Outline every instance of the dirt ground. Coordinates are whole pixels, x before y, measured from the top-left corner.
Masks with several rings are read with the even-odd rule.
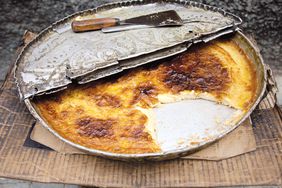
[[[0,20],[0,86],[2,81],[3,81],[9,66],[15,58],[14,56],[15,50],[21,41],[21,37],[26,29],[35,32],[39,32],[57,20],[75,12],[86,9],[94,8],[94,7],[107,2],[113,2],[116,0],[70,0],[66,1],[46,0],[0,0],[0,13],[1,11]],[[241,27],[244,33],[254,38],[257,42],[266,64],[270,64],[276,75],[279,87],[282,89],[282,39],[282,0],[246,0],[242,1],[232,0],[200,0],[198,1],[210,5],[220,7],[241,17],[244,22]],[[0,179],[0,187],[54,187],[67,186],[65,185],[38,185],[32,186],[31,182],[20,183],[15,181]],[[282,104],[282,96],[280,92],[279,96],[280,104]]]

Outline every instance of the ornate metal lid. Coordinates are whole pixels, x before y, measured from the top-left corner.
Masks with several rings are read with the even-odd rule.
[[[31,42],[22,51],[17,60],[17,66],[15,70],[15,75],[21,97],[26,98],[38,95],[57,91],[63,89],[74,80],[81,84],[113,74],[121,71],[130,68],[185,51],[191,44],[201,41],[207,41],[217,37],[234,31],[241,22],[240,18],[224,11],[221,9],[190,1],[166,0],[158,0],[154,1],[146,0],[141,1],[130,1],[107,4],[96,8],[76,13],[57,22],[44,30]],[[124,19],[166,10],[175,10],[186,23],[180,27],[168,27],[148,28],[111,33],[105,33],[98,31],[79,33],[72,32],[70,25],[73,19],[83,19],[91,17],[113,17]]]

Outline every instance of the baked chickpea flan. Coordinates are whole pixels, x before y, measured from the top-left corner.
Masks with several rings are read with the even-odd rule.
[[[222,104],[241,111],[243,113],[249,110],[256,97],[257,82],[255,69],[250,61],[236,43],[228,39],[219,39],[208,43],[196,45],[180,55],[176,57],[167,59],[125,71],[119,74],[101,79],[87,84],[81,85],[73,84],[66,89],[57,93],[36,97],[34,99],[34,103],[41,115],[50,126],[63,137],[73,142],[89,148],[110,152],[131,154],[160,152],[161,148],[155,137],[155,128],[152,109],[164,104],[185,100],[196,99],[200,98]]]

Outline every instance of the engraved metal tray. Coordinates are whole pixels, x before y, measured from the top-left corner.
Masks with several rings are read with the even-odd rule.
[[[15,74],[19,88],[19,92],[31,113],[43,126],[60,139],[69,144],[90,154],[114,159],[134,161],[147,160],[161,160],[170,159],[183,156],[196,151],[216,141],[224,136],[240,125],[250,114],[262,98],[265,88],[265,79],[266,75],[262,58],[259,51],[245,35],[235,27],[242,21],[235,16],[227,13],[220,9],[189,1],[148,1],[135,1],[120,3],[115,3],[102,6],[95,9],[79,12],[56,23],[45,30],[34,40],[24,48],[18,59]],[[183,52],[191,45],[196,45],[197,42],[206,42],[222,35],[225,35],[238,44],[238,45],[245,53],[253,64],[256,70],[258,87],[256,100],[249,111],[234,125],[225,127],[220,131],[215,131],[208,141],[202,141],[197,144],[179,148],[172,144],[178,139],[178,134],[172,134],[171,129],[159,129],[160,136],[166,143],[162,152],[156,153],[132,154],[120,154],[91,149],[72,142],[59,135],[41,116],[32,101],[32,96],[54,92],[58,90],[63,89],[74,80],[78,82],[83,83],[122,71],[123,68],[129,68]],[[80,54],[82,58],[96,56],[100,60],[113,60],[108,55],[104,48],[100,48],[93,54],[83,53],[86,47],[100,47],[105,41],[102,32],[89,32],[82,35],[83,41],[87,40],[96,43],[90,44],[86,44],[73,38],[75,34],[70,31],[69,25],[71,21],[79,16],[81,18],[95,15],[97,17],[110,16],[124,18],[131,12],[130,15],[135,16],[140,14],[139,10],[161,10],[171,9],[171,6],[177,10],[195,11],[200,14],[202,10],[207,17],[203,19],[203,23],[196,22],[192,24],[188,23],[187,27],[193,27],[193,36],[183,34],[188,38],[173,39],[180,33],[185,31],[175,28],[147,28],[151,34],[145,33],[148,31],[136,30],[130,31],[129,36],[133,33],[146,37],[153,36],[152,41],[153,48],[151,48],[151,42],[147,41],[148,49],[140,42],[145,48],[139,51],[129,45],[137,44],[134,37],[128,37],[124,34],[129,31],[115,34],[121,35],[133,43],[127,43],[117,40],[111,46],[121,50],[116,55],[126,55],[124,56],[115,56],[115,61],[99,61],[90,63],[78,69],[76,60],[80,60],[80,56],[76,56],[72,47],[76,44],[83,49]],[[227,116],[233,113],[229,108],[222,105],[220,107],[209,101],[199,99],[183,102],[171,107],[174,111],[157,111],[162,119],[180,114],[184,111],[199,116],[190,120],[192,124],[203,124],[210,127],[213,123],[215,114]],[[229,22],[222,25],[214,27],[205,22],[210,19],[208,15],[216,15]],[[172,34],[172,39],[167,35],[154,36],[154,32],[160,33],[164,29],[164,33]],[[65,40],[59,40],[65,37],[70,37],[79,43],[75,43]],[[197,129],[192,129],[205,137],[205,131]],[[72,53],[74,54],[72,61],[64,58]],[[185,129],[179,127],[180,132],[185,133]],[[101,36],[93,39],[86,37],[93,36]],[[105,49],[109,49],[105,43],[104,45]],[[187,105],[191,106],[194,108],[187,108]],[[26,77],[29,82],[24,82]],[[119,12],[126,13],[118,15]],[[202,130],[206,128],[202,126]]]
[[[60,139],[65,142],[87,153],[108,158],[129,161],[135,161],[154,160],[152,161],[171,159],[183,156],[197,151],[220,139],[239,126],[243,121],[247,119],[252,112],[262,99],[266,86],[266,73],[261,55],[260,55],[259,51],[245,35],[239,31],[234,34],[230,34],[226,37],[231,37],[231,40],[237,43],[242,50],[246,53],[251,62],[255,65],[257,80],[257,84],[256,99],[251,108],[244,115],[244,116],[233,125],[226,126],[220,131],[213,131],[212,138],[210,135],[208,141],[201,141],[197,144],[179,148],[172,144],[180,137],[175,132],[177,129],[182,135],[191,132],[197,133],[204,138],[211,133],[203,131],[208,128],[213,128],[215,118],[223,118],[232,114],[233,113],[230,108],[223,105],[218,105],[209,101],[200,99],[192,100],[186,100],[168,109],[168,111],[157,111],[161,119],[168,122],[174,121],[177,118],[184,112],[193,118],[189,120],[190,127],[179,127],[176,129],[172,127],[165,128],[157,127],[157,132],[161,135],[159,139],[163,141],[167,141],[162,152],[156,153],[134,154],[119,154],[88,148],[72,142],[59,135],[42,117],[30,98],[24,100],[30,112],[40,123],[43,126]],[[187,119],[184,119],[180,125],[187,125]],[[193,125],[204,125],[201,130]],[[193,142],[193,137],[190,138]],[[169,118],[174,116],[176,118]]]

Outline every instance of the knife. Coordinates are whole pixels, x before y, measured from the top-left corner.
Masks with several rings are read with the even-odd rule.
[[[108,33],[124,31],[129,30],[141,29],[148,28],[157,27],[153,25],[144,25],[128,24],[123,24],[125,25],[121,25],[110,27],[106,27],[101,29],[102,32],[104,33]],[[218,22],[213,22],[201,20],[184,19],[182,19],[182,24],[195,23],[200,23],[198,22],[204,23],[208,23],[215,24]]]
[[[151,28],[156,26],[150,25],[142,25],[130,24],[130,25],[128,24],[126,25],[122,25],[110,27],[103,28],[100,30],[104,33],[121,32],[119,31],[133,30],[138,29]]]
[[[183,25],[183,22],[179,15],[178,15],[176,11],[172,10],[168,10],[168,11],[159,12],[147,15],[144,15],[124,20],[121,20],[117,18],[102,18],[83,20],[77,20],[73,21],[71,25],[74,32],[83,32],[88,31],[99,30],[103,28],[112,27],[110,28],[114,29],[114,26],[130,26],[127,28],[131,29],[130,28],[134,29],[139,28],[138,25],[140,25],[142,29],[145,26],[152,27],[173,26],[179,26]]]

